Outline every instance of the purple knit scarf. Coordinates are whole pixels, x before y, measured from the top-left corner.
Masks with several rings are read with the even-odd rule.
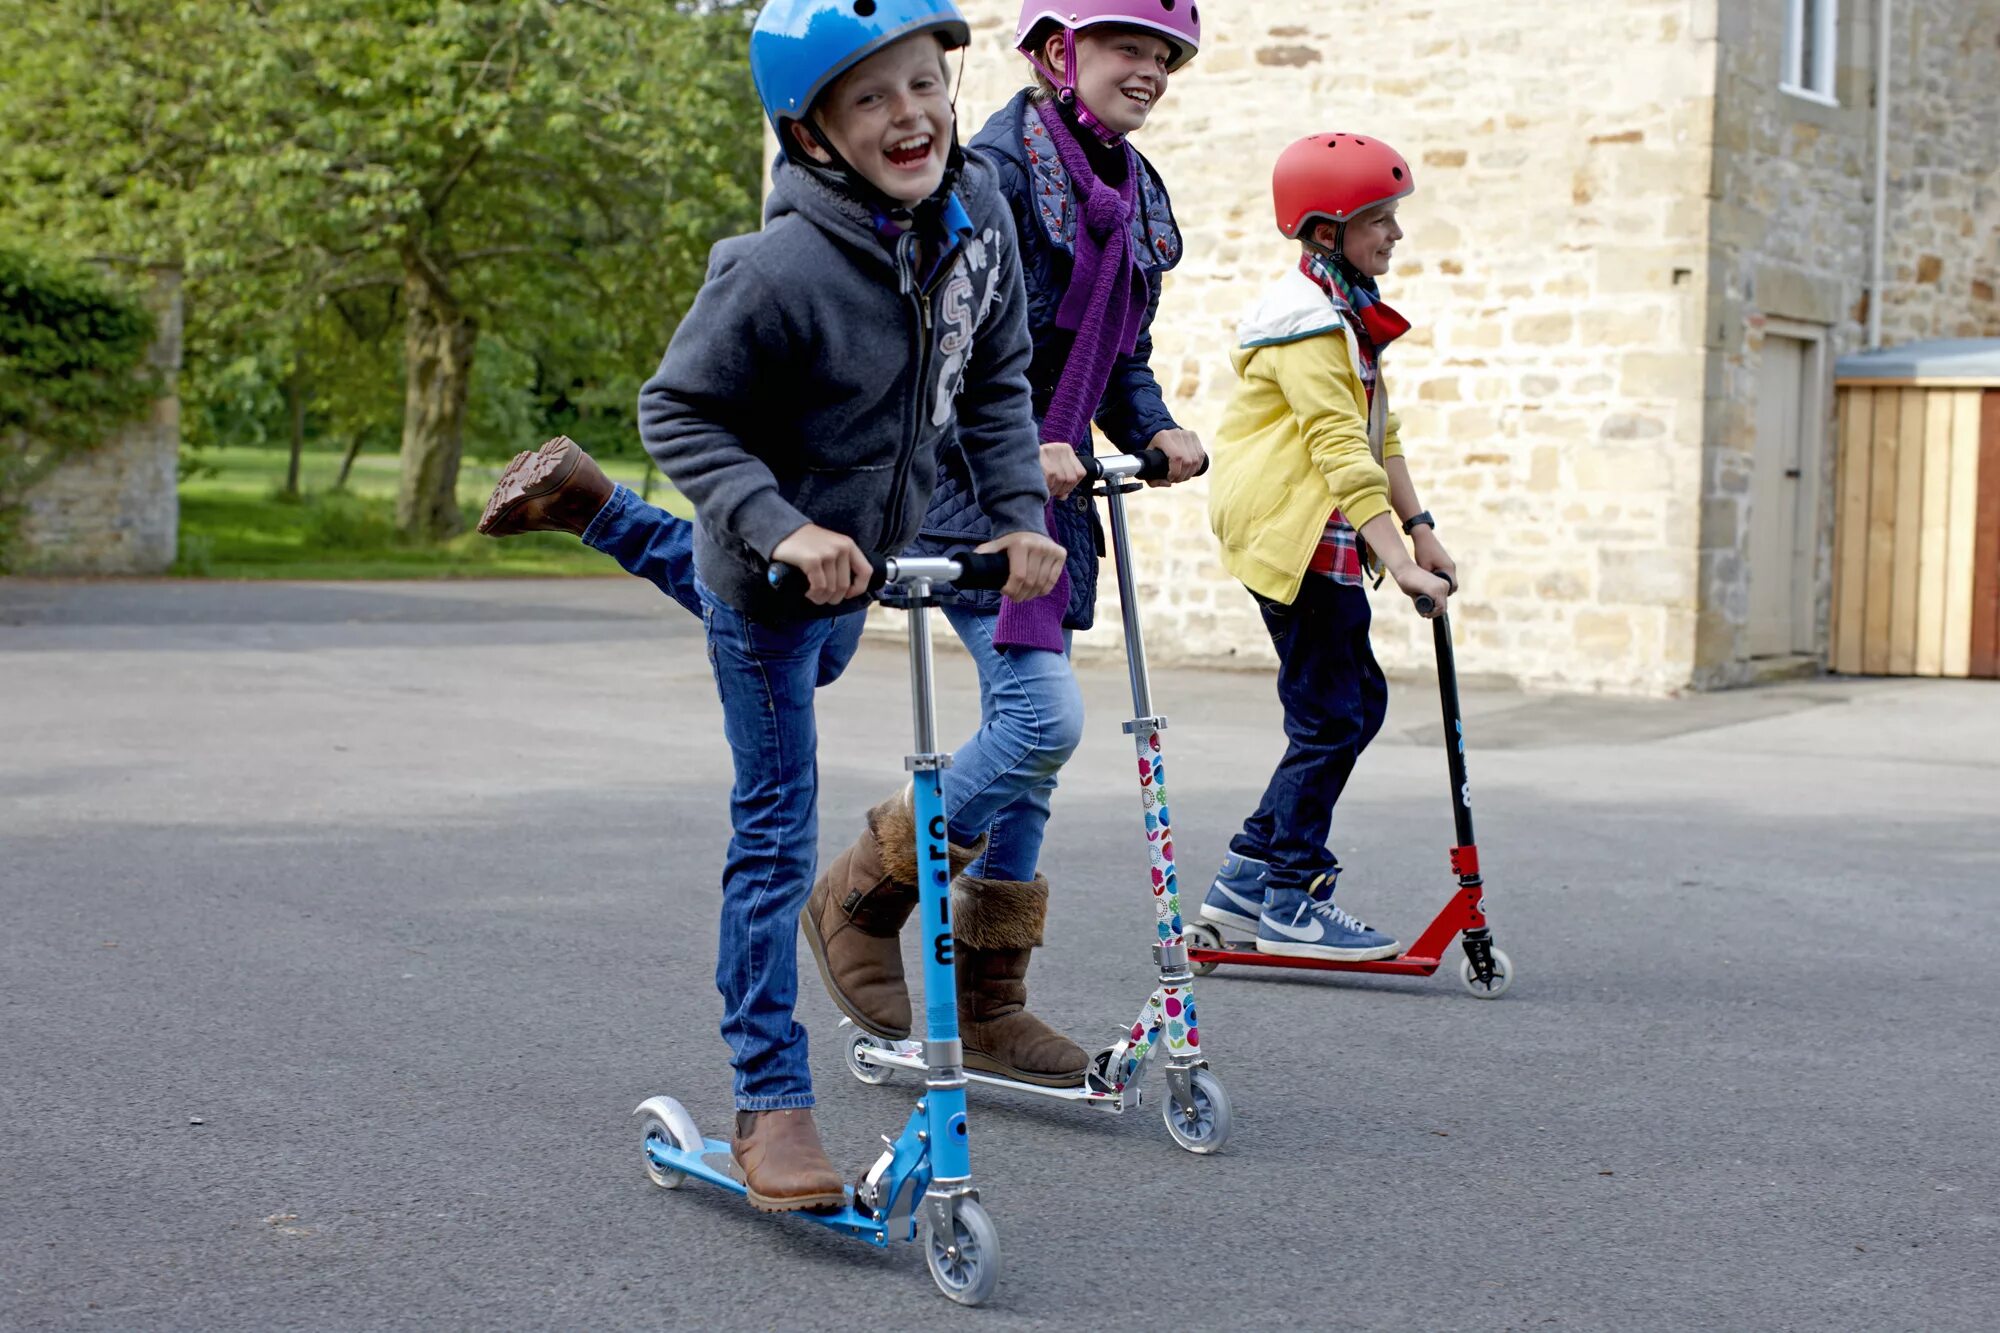
[[[1059,108],[1040,117],[1077,194],[1081,212],[1075,232],[1073,273],[1057,312],[1056,327],[1076,334],[1048,409],[1041,422],[1040,440],[1089,449],[1091,419],[1107,388],[1115,360],[1135,348],[1148,303],[1145,275],[1134,252],[1131,229],[1140,165],[1130,145],[1121,145],[1127,166],[1123,184],[1115,188],[1101,181]],[[1062,622],[1072,591],[1066,569],[1051,592],[1026,604],[1002,600],[994,641],[998,645],[1063,652]],[[1044,512],[1049,532],[1055,534],[1053,499]]]

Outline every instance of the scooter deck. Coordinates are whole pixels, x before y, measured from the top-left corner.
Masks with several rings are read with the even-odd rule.
[[[1393,958],[1372,960],[1338,960],[1263,953],[1247,942],[1224,939],[1225,949],[1215,950],[1189,945],[1189,960],[1195,964],[1228,964],[1313,970],[1359,972],[1430,977],[1440,968],[1445,952],[1464,930],[1485,926],[1482,884],[1463,884],[1409,950]],[[1476,874],[1476,863],[1463,847],[1454,851],[1454,864]]]
[[[1061,1099],[1096,1105],[1111,1110],[1119,1109],[1121,1093],[1094,1090],[1086,1086],[1050,1087],[968,1069],[964,1073],[968,1081]],[[891,1046],[873,1045],[856,1054],[865,1063],[925,1073],[926,1065],[919,1043],[904,1041]]]
[[[713,1165],[710,1158],[731,1159],[731,1146],[728,1142],[705,1137],[701,1154],[690,1153],[657,1139],[649,1139],[645,1149],[654,1164],[664,1169],[678,1171],[741,1197],[747,1196],[746,1186],[733,1172]],[[847,1207],[837,1212],[800,1211],[780,1214],[853,1235],[884,1248],[889,1244],[885,1224],[856,1210],[853,1204],[853,1188],[847,1186]]]
[[[1253,947],[1229,948],[1214,950],[1189,946],[1190,963],[1229,964],[1310,970],[1366,972],[1427,977],[1435,973],[1443,960],[1436,957],[1421,957],[1406,953],[1393,958],[1372,960],[1338,960],[1262,953]]]

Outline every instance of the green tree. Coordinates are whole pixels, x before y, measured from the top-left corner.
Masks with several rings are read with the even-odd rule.
[[[648,0],[301,0],[0,0],[0,21],[11,33],[0,76],[0,210],[75,247],[178,261],[188,270],[192,354],[202,338],[245,345],[250,329],[270,330],[262,354],[304,366],[303,353],[337,302],[389,298],[401,327],[403,390],[398,525],[415,536],[446,536],[459,525],[455,487],[482,332],[535,365],[544,397],[579,404],[637,383],[698,286],[709,244],[754,220],[761,128],[745,67],[744,14],[738,5]]]

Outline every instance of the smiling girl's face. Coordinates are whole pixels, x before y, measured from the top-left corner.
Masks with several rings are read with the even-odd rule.
[[[1079,101],[1107,128],[1121,136],[1141,128],[1166,91],[1169,80],[1168,65],[1175,51],[1171,43],[1143,29],[1100,24],[1072,35],[1076,43],[1076,94]],[[1040,56],[1049,70],[1063,70],[1065,34],[1057,33],[1044,44]]]

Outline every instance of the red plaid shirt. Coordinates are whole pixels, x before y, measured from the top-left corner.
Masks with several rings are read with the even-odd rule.
[[[1309,566],[1309,571],[1330,577],[1338,584],[1361,587],[1366,583],[1360,537],[1336,507],[1330,515]],[[1363,385],[1371,406],[1377,380],[1377,356],[1371,341],[1356,328],[1356,346],[1359,351]]]

